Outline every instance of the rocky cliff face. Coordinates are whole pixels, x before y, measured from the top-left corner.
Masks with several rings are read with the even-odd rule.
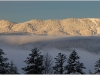
[[[0,20],[0,33],[7,33],[5,34],[12,33],[26,33],[40,35],[80,35],[84,36],[91,35],[99,35],[100,33],[100,18],[80,18],[82,19],[78,18],[68,18],[70,19],[56,20],[31,20],[26,22],[20,23],[16,23],[5,20]]]

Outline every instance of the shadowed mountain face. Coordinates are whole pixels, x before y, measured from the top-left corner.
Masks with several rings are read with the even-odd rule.
[[[93,35],[100,35],[100,19],[98,18],[81,18],[83,19],[77,18],[68,18],[70,19],[56,20],[31,20],[26,22],[20,23],[16,23],[5,20],[0,20],[0,33],[3,34],[28,34],[43,35],[80,35],[84,36]]]

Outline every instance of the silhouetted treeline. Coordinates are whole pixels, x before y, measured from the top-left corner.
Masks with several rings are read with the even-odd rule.
[[[80,58],[75,50],[73,50],[71,54],[68,56],[64,54],[60,53],[58,53],[58,55],[54,58],[55,62],[53,62],[53,60],[52,56],[47,53],[43,54],[41,54],[40,50],[39,50],[36,48],[35,48],[31,50],[31,54],[29,54],[29,55],[24,62],[28,65],[22,68],[22,70],[23,70],[25,74],[85,74],[85,71],[84,73],[83,69],[87,69],[86,68],[82,62],[80,62]],[[9,64],[8,59],[9,58],[4,58],[3,54],[4,56],[5,54],[1,48],[0,50],[0,74],[19,74],[18,71],[17,67],[15,66],[13,61],[12,60]],[[94,73],[89,70],[89,73],[92,74],[100,74],[100,59],[97,61],[96,62],[94,66],[95,68],[94,67],[95,72]],[[56,64],[53,64],[54,63]]]

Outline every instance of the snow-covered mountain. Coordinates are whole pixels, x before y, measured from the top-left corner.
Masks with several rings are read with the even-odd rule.
[[[0,33],[3,34],[10,34],[14,33],[13,34],[17,33],[17,34],[21,33],[25,33],[26,35],[26,33],[30,34],[41,35],[80,35],[84,36],[91,35],[99,35],[100,33],[100,18],[68,18],[70,19],[56,20],[36,20],[38,19],[34,20],[31,20],[26,22],[20,23],[11,22],[7,20],[0,20]]]

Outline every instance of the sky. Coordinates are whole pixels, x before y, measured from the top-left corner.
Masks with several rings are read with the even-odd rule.
[[[23,22],[35,19],[47,20],[48,19],[60,19],[75,18],[100,18],[100,1],[0,1],[0,20],[7,20],[15,22]]]

